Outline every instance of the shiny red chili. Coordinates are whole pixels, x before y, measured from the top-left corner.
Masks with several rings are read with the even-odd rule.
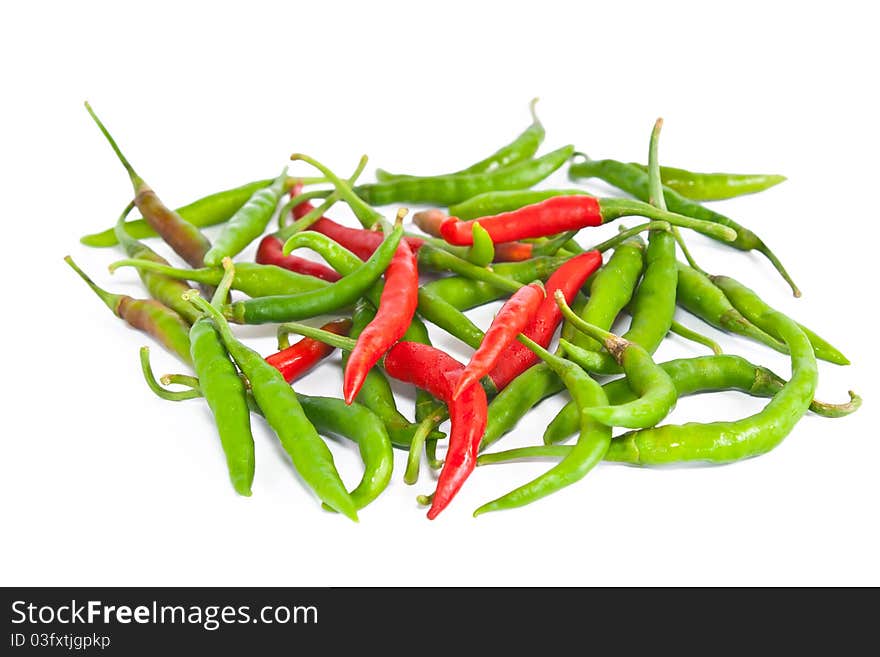
[[[314,339],[306,337],[286,348],[265,358],[266,362],[278,369],[288,383],[300,377],[314,365],[333,352],[334,347]],[[345,318],[326,323],[321,329],[340,335],[347,335],[351,327],[351,320]]]
[[[330,282],[334,282],[342,278],[336,271],[320,263],[314,262],[307,259],[292,255],[284,256],[282,252],[283,242],[271,234],[264,237],[260,243],[255,257],[256,263],[278,266],[288,270],[303,274],[314,276]]]

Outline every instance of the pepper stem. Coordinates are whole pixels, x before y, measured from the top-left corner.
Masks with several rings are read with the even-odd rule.
[[[140,359],[141,369],[145,380],[151,391],[161,398],[170,401],[182,401],[203,396],[201,391],[191,386],[191,389],[186,391],[172,391],[164,389],[155,378],[150,363],[149,348],[145,346],[140,348]]]
[[[554,255],[574,238],[578,234],[579,230],[571,230],[559,234],[539,244],[535,244],[532,249],[532,257],[539,256],[550,256]]]
[[[433,413],[419,423],[413,435],[407,459],[407,463],[404,475],[404,482],[409,485],[413,485],[418,481],[422,451],[426,440],[437,424],[437,418]]]
[[[127,171],[136,192],[142,187],[146,186],[144,181],[135,171],[118,146],[115,140],[94,111],[88,101],[84,101],[84,106],[103,134],[116,154],[120,161]]]
[[[671,224],[696,231],[714,239],[726,242],[731,242],[737,239],[737,233],[733,228],[724,225],[698,219],[675,213],[662,210],[643,202],[632,199],[610,198],[604,198],[599,201],[603,224],[623,216],[643,216],[650,219],[661,221],[666,221]]]
[[[133,267],[139,270],[152,271],[174,278],[188,280],[211,285],[217,285],[222,276],[218,268],[208,268],[188,269],[176,268],[152,260],[134,259],[120,259],[107,267],[112,274],[120,267]]]
[[[314,339],[345,351],[352,351],[357,341],[346,336],[341,336],[331,332],[318,328],[313,327],[297,322],[287,322],[278,326],[278,349],[283,350],[290,346],[287,336],[291,333]]]
[[[696,343],[701,344],[709,348],[714,354],[719,355],[723,353],[721,346],[710,338],[681,324],[674,320],[669,331],[683,338]]]
[[[79,268],[69,255],[64,257],[64,261],[76,272],[105,304],[112,311],[116,314],[122,295],[111,293],[101,288],[84,272]]]
[[[853,391],[851,389],[848,393],[850,398],[850,402],[839,404],[832,404],[814,400],[809,407],[810,411],[823,417],[832,418],[837,418],[846,416],[858,410],[862,403],[862,398]]]
[[[227,256],[221,260],[224,273],[215,291],[210,304],[217,308],[225,303],[230,291],[235,275],[235,268],[232,259]]]
[[[587,322],[575,314],[566,302],[565,297],[561,290],[557,290],[554,296],[556,302],[566,320],[570,322],[573,327],[591,337],[602,342],[605,347],[619,363],[624,350],[632,343],[625,339]]]
[[[139,244],[136,239],[129,234],[125,227],[125,223],[128,215],[135,206],[134,201],[131,201],[126,207],[118,219],[114,227],[113,231],[118,243],[119,243],[127,253],[133,250],[135,246]]]
[[[531,446],[511,449],[480,455],[477,460],[477,466],[501,463],[510,461],[534,458],[565,458],[571,451],[571,446],[567,445],[542,445],[540,446]]]
[[[651,135],[649,145],[648,171],[649,179],[649,203],[658,208],[665,211],[667,210],[661,176],[658,156],[659,138],[663,123],[663,118],[658,118],[655,123]]]
[[[622,230],[615,236],[589,249],[601,252],[614,248],[624,241],[644,231],[657,230],[662,230],[669,231],[675,228],[665,221],[650,221],[636,226],[632,228]]]

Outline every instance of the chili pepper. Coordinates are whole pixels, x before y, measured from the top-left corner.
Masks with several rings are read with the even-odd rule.
[[[725,226],[683,216],[628,199],[598,199],[594,197],[577,195],[556,197],[511,212],[480,218],[479,223],[490,235],[494,242],[507,242],[556,234],[561,232],[602,225],[624,216],[642,216],[695,230],[715,239],[726,241],[735,239],[734,231]],[[472,222],[451,217],[440,224],[440,230],[444,239],[451,244],[466,246],[472,244]]]
[[[320,341],[309,338],[304,338],[295,344],[264,358],[267,362],[280,371],[288,383],[298,378],[314,365],[332,352],[333,348]],[[342,335],[347,335],[351,327],[351,319],[338,319],[321,326],[323,330]]]
[[[694,201],[704,201],[723,200],[760,192],[787,180],[786,176],[770,174],[699,173],[672,167],[662,166],[661,173],[663,185]],[[648,166],[631,162],[630,165],[647,172]]]
[[[333,433],[348,438],[357,444],[365,468],[360,483],[349,493],[356,509],[360,510],[379,496],[387,487],[392,475],[393,465],[392,445],[387,431],[380,418],[366,407],[358,403],[348,404],[341,399],[326,397],[315,397],[297,393],[297,397],[307,418],[321,434]]]
[[[259,189],[248,200],[228,221],[210,249],[204,256],[204,265],[215,266],[219,265],[224,257],[232,257],[238,254],[263,233],[271,218],[285,189],[287,177],[285,169],[269,186]]]
[[[654,362],[646,349],[636,343],[620,338],[609,332],[585,322],[571,311],[561,291],[557,291],[554,297],[563,315],[577,329],[600,341],[622,367],[632,390],[639,398],[623,404],[595,406],[585,409],[579,405],[579,411],[610,427],[615,426],[639,429],[654,426],[669,414],[677,401],[676,387],[667,373]]]
[[[263,179],[206,196],[180,208],[173,211],[186,221],[197,227],[207,227],[225,222],[257,191],[271,183],[273,179]],[[119,242],[114,226],[103,231],[81,237],[79,242],[91,247],[111,247]],[[158,236],[156,232],[143,218],[125,223],[125,232],[132,237],[138,239]]]
[[[663,195],[670,211],[733,228],[737,234],[736,239],[728,244],[740,250],[756,250],[766,257],[791,287],[795,296],[800,296],[799,290],[777,257],[757,235],[731,219],[682,196],[670,188],[663,188]],[[568,176],[573,180],[593,177],[597,177],[640,199],[645,200],[649,197],[648,175],[640,170],[625,163],[613,160],[587,160],[570,165]]]
[[[484,335],[483,331],[453,305],[448,302],[441,296],[423,286],[418,289],[418,312],[425,319],[476,350],[482,342]],[[499,297],[504,292],[498,292]]]
[[[276,266],[242,262],[236,264],[233,288],[255,298],[278,295],[310,292],[329,289],[330,285],[325,281],[308,275],[300,274]],[[155,272],[171,278],[184,279],[210,285],[218,285],[224,271],[220,268],[178,269],[149,260],[123,259],[108,266],[111,272],[121,267],[134,267],[141,271]]]
[[[418,203],[446,206],[462,201],[485,191],[519,189],[530,187],[549,176],[570,158],[573,152],[573,146],[566,146],[535,159],[527,160],[486,172],[443,176],[433,176],[415,179],[403,179],[391,182],[360,185],[353,190],[369,205],[386,205],[399,202]]]
[[[189,223],[162,203],[156,194],[134,170],[117,145],[113,138],[87,102],[84,106],[109,143],[127,172],[134,188],[136,205],[144,218],[181,258],[194,267],[202,267],[204,256],[210,247],[210,243],[193,224]]]
[[[678,272],[677,303],[683,308],[709,324],[724,331],[744,336],[784,353],[788,351],[786,346],[753,324],[733,306],[722,291],[703,273],[679,261]]]
[[[544,129],[534,110],[538,99],[531,100],[529,108],[532,118],[532,123],[513,141],[486,158],[477,162],[466,168],[447,175],[456,175],[481,173],[513,164],[531,158],[538,149],[545,135]],[[400,174],[393,174],[377,168],[376,175],[377,180],[381,182],[389,182],[404,179],[411,179],[417,177]]]
[[[186,321],[191,325],[199,317],[199,313],[194,310],[190,304],[182,300],[181,295],[192,288],[179,280],[155,272],[138,270],[138,274],[146,287],[151,297],[175,311]],[[117,239],[129,258],[148,260],[164,265],[170,265],[165,259],[150,248],[129,235],[125,227],[125,221],[128,214],[134,206],[133,201],[127,207],[120,217],[114,229]]]
[[[585,321],[605,329],[610,329],[622,309],[630,302],[644,266],[644,243],[640,240],[629,239],[618,246],[609,260],[591,279],[589,299],[582,309],[576,313]],[[572,331],[573,335],[569,339],[572,343],[584,349],[596,351],[601,348],[600,343],[581,331]],[[566,326],[572,325],[566,321]]]
[[[786,381],[767,368],[755,365],[739,356],[725,354],[673,360],[659,364],[671,378],[676,388],[678,397],[717,391],[735,390],[757,397],[773,397],[783,386]],[[578,425],[578,411],[572,401],[563,407],[546,428],[543,438],[545,445],[561,442],[576,432]],[[850,391],[850,402],[843,404],[829,404],[814,400],[810,403],[810,411],[822,417],[833,418],[842,417],[854,412],[861,406],[861,399]],[[603,385],[610,404],[621,404],[629,402],[636,398],[625,377]],[[492,407],[490,403],[489,412],[491,427]]]
[[[395,228],[387,236],[383,244],[358,270],[323,288],[294,294],[268,296],[235,302],[224,307],[224,314],[234,322],[253,324],[280,322],[324,314],[353,303],[381,276],[393,257],[403,233],[402,222],[398,219]]]
[[[224,316],[194,293],[187,293],[187,297],[213,320],[228,352],[250,383],[253,395],[267,422],[277,434],[283,447],[290,457],[295,468],[305,482],[324,503],[353,520],[357,521],[357,512],[353,501],[346,490],[334,464],[332,454],[305,415],[296,395],[279,371],[264,361],[260,355],[237,340],[232,333]]]
[[[345,402],[350,404],[357,395],[368,372],[397,340],[403,336],[410,324],[418,303],[418,271],[415,257],[405,241],[401,241],[384,275],[385,283],[375,317],[361,332],[345,366],[343,389]]]
[[[470,386],[456,398],[452,398],[452,391],[464,366],[449,355],[430,346],[408,342],[399,342],[390,349],[385,358],[385,368],[390,376],[425,389],[448,404],[451,423],[449,445],[428,515],[429,520],[435,518],[451,501],[475,467],[477,452],[486,424],[487,399],[483,388],[478,384]]]
[[[545,287],[547,296],[543,301],[534,319],[524,331],[523,335],[544,346],[549,343],[555,330],[561,319],[561,313],[553,297],[558,289],[567,301],[573,298],[585,281],[602,263],[602,256],[597,252],[588,252],[572,258],[563,264],[548,280]],[[538,358],[531,350],[519,343],[513,343],[508,349],[501,360],[492,371],[489,376],[498,390],[502,389],[522,372],[537,362]]]
[[[209,317],[203,316],[192,324],[189,334],[193,367],[201,384],[201,390],[213,415],[227,464],[230,479],[236,492],[244,496],[250,496],[255,466],[255,453],[245,384],[242,380],[235,365],[231,360],[216,327]],[[217,288],[212,303],[218,306],[227,296],[235,272],[228,257],[224,262],[225,274]]]
[[[74,262],[70,256],[65,256],[64,260],[85,282],[114,314],[133,327],[148,334],[170,351],[187,363],[191,363],[189,332],[190,327],[178,314],[158,301],[151,299],[136,299],[127,295],[113,294],[97,286]]]
[[[593,196],[587,192],[579,189],[527,190],[495,191],[483,193],[448,207],[449,215],[464,221],[515,211],[521,208],[539,203],[554,197],[567,196]]]
[[[481,452],[514,428],[516,423],[542,400],[563,390],[564,386],[558,376],[544,363],[539,363],[525,371],[514,379],[492,399],[488,406],[487,427],[480,448]]]
[[[585,372],[574,364],[550,353],[531,340],[525,340],[528,347],[534,351],[564,383],[580,412],[580,433],[577,443],[560,463],[544,474],[495,500],[483,505],[474,511],[474,517],[486,512],[508,509],[523,506],[555,492],[582,479],[603,457],[609,448],[611,441],[611,428],[596,421],[589,413],[597,408],[607,407],[608,401],[602,387]]]
[[[700,461],[715,463],[726,463],[759,455],[771,450],[781,442],[807,410],[814,396],[817,380],[817,367],[812,345],[794,321],[764,305],[761,321],[779,334],[789,347],[792,360],[792,374],[789,382],[784,385],[760,413],[735,421],[670,425],[630,432],[614,440],[606,456],[607,460],[640,465],[648,465]]]
[[[336,282],[341,278],[339,274],[325,265],[292,255],[284,256],[282,251],[283,243],[274,235],[267,235],[260,242],[255,259],[257,263],[265,265],[274,265],[293,272],[316,277],[329,282]]]
[[[735,308],[750,322],[774,338],[782,339],[782,335],[775,329],[776,323],[766,320],[762,311],[765,304],[757,296],[754,292],[731,277],[725,276],[710,276],[711,281],[721,290]],[[851,362],[835,347],[809,329],[799,324],[798,325],[813,346],[816,357],[838,365],[847,365]]]
[[[499,288],[514,292],[522,287],[522,284],[500,275],[495,271],[476,265],[442,249],[435,248],[429,244],[424,244],[419,252],[419,264],[424,267],[438,271],[450,271],[472,279],[486,282]]]
[[[453,398],[458,397],[465,389],[474,384],[494,369],[502,355],[513,343],[521,332],[532,323],[545,297],[545,290],[539,282],[521,288],[502,306],[486,333],[482,342],[471,358],[458,380],[452,394]]]

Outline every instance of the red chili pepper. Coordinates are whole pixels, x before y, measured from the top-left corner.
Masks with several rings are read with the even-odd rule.
[[[450,244],[466,246],[473,244],[472,225],[476,220],[486,230],[495,243],[509,242],[528,238],[542,237],[586,227],[603,225],[604,221],[599,200],[593,197],[578,195],[554,197],[514,211],[486,217],[471,221],[463,221],[451,216],[440,224],[440,235]]]
[[[367,260],[383,241],[384,237],[381,232],[363,229],[346,227],[326,217],[320,217],[309,229],[323,234],[332,239],[356,255],[363,260]],[[310,202],[307,201],[293,207],[292,214],[295,219],[299,219],[315,208]],[[404,237],[412,252],[416,252],[423,245],[424,241],[415,237]],[[296,197],[293,193],[296,189],[291,190],[291,198]]]
[[[265,358],[266,362],[279,370],[288,383],[300,377],[315,364],[330,354],[335,348],[331,346],[311,338],[304,338],[296,343],[280,351]],[[351,320],[345,318],[326,323],[321,329],[340,335],[347,335],[351,327]]]
[[[292,255],[284,256],[282,252],[283,242],[271,234],[264,237],[260,243],[257,251],[255,261],[260,264],[275,265],[294,272],[314,276],[330,282],[334,282],[342,278],[336,271],[320,263],[314,262],[307,259]]]
[[[547,347],[562,317],[553,297],[557,289],[562,290],[567,302],[571,302],[588,277],[602,265],[602,255],[597,251],[590,251],[571,258],[564,263],[550,276],[545,285],[546,295],[531,323],[521,332],[542,346]],[[525,370],[538,362],[539,358],[529,349],[518,342],[513,342],[504,353],[498,364],[490,373],[489,377],[499,391]]]
[[[359,392],[369,371],[389,349],[407,331],[417,307],[419,281],[416,257],[406,242],[402,239],[384,275],[385,282],[375,317],[361,332],[347,362],[344,373],[343,392],[346,403],[351,404]]]
[[[534,256],[532,244],[521,242],[502,242],[495,245],[494,262],[516,262],[529,259]],[[440,225],[450,217],[440,210],[431,209],[418,212],[413,215],[414,224],[424,232],[435,237],[441,237]]]
[[[457,398],[467,387],[476,383],[495,368],[500,357],[516,339],[517,335],[524,331],[534,319],[545,297],[544,287],[539,283],[533,283],[521,288],[507,300],[493,320],[480,345],[471,358],[453,391],[453,398]]]
[[[467,388],[456,398],[452,399],[452,390],[465,367],[447,354],[431,346],[412,342],[399,342],[390,349],[384,360],[385,370],[390,376],[415,385],[429,392],[447,403],[451,422],[449,445],[430,509],[427,514],[429,519],[435,518],[451,501],[475,467],[479,446],[485,431],[487,419],[487,398],[482,386],[478,383]]]

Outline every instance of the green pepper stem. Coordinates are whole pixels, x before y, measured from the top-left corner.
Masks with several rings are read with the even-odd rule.
[[[699,272],[707,276],[708,275],[696,262],[689,250],[680,232],[677,227],[672,227],[672,234],[690,267]]]
[[[113,230],[118,243],[127,251],[133,249],[139,244],[136,239],[129,234],[125,227],[126,218],[135,206],[135,202],[131,200],[117,220]]]
[[[217,308],[225,303],[230,291],[235,275],[235,268],[231,258],[227,256],[222,259],[222,264],[224,273],[215,291],[210,304]]]
[[[177,374],[166,374],[159,378],[163,385],[168,385],[172,384],[183,385],[199,391],[201,392],[200,382],[198,378],[189,375]]]
[[[133,267],[139,270],[153,271],[170,277],[214,285],[218,284],[222,277],[221,271],[217,268],[207,268],[189,269],[175,268],[168,265],[149,260],[128,258],[119,260],[110,264],[108,268],[111,273],[122,267]]]
[[[663,123],[663,118],[658,118],[655,123],[651,134],[649,146],[648,171],[649,175],[649,204],[654,206],[664,211],[668,210],[665,201],[665,200],[658,156],[659,138]]]
[[[709,348],[714,354],[719,355],[723,353],[721,346],[716,342],[710,338],[673,320],[670,330],[673,333],[678,335],[683,338],[696,343],[701,344]]]
[[[644,231],[657,230],[663,230],[668,231],[675,228],[665,221],[651,221],[636,226],[632,228],[622,230],[615,236],[589,249],[601,252],[614,248],[624,241]]]
[[[698,232],[720,241],[729,242],[736,240],[737,234],[733,228],[724,225],[702,220],[671,212],[665,211],[637,200],[616,198],[604,198],[599,201],[604,223],[625,216],[643,216],[650,219],[662,221]]]
[[[107,140],[127,172],[136,191],[145,184],[144,180],[137,174],[117,144],[115,140],[94,111],[88,101],[84,101],[84,106]]]
[[[443,249],[425,243],[419,250],[420,263],[424,262],[432,266],[443,268],[471,279],[487,283],[497,288],[514,292],[518,291],[524,285],[517,281],[498,274],[487,268],[478,266]]]
[[[356,194],[348,183],[340,179],[336,174],[323,164],[311,157],[301,153],[295,153],[290,156],[290,160],[301,160],[313,166],[323,173],[335,188],[341,192],[343,199],[347,202],[358,219],[365,228],[371,228],[377,221],[386,231],[390,230],[390,224],[381,214],[366,203]],[[365,161],[365,154],[361,159]]]
[[[839,404],[834,404],[813,400],[810,406],[810,411],[823,417],[834,418],[844,417],[858,410],[862,403],[862,398],[853,391],[851,389],[848,393],[850,398],[850,402]]]
[[[625,339],[601,328],[585,321],[572,311],[566,302],[565,297],[561,290],[557,290],[554,296],[556,302],[566,320],[570,322],[573,327],[591,337],[602,342],[605,347],[615,358],[619,362],[622,351],[628,347],[631,343]]]
[[[150,363],[149,348],[145,346],[140,348],[140,359],[141,369],[145,380],[151,391],[161,398],[170,401],[183,401],[203,396],[199,389],[192,389],[185,391],[170,391],[163,388],[155,378]]]
[[[313,327],[297,322],[286,322],[278,326],[279,350],[289,347],[286,336],[291,333],[314,339],[345,351],[352,351],[356,345],[356,340],[345,336],[341,336],[331,332],[318,328]]]
[[[553,256],[568,243],[578,234],[579,230],[571,230],[559,234],[539,244],[535,244],[532,250],[532,257],[541,256]]]
[[[516,460],[535,458],[565,458],[571,451],[571,446],[567,445],[543,445],[539,446],[531,446],[511,449],[492,453],[482,454],[477,458],[477,466],[501,463]]]
[[[123,295],[114,294],[107,291],[98,286],[85,272],[80,269],[69,255],[64,257],[64,261],[76,272],[105,304],[112,311],[116,314],[118,305]]]
[[[409,485],[413,485],[418,481],[422,451],[426,440],[437,424],[437,418],[433,413],[420,422],[413,435],[407,459],[407,463],[404,475],[404,482]]]
[[[290,238],[298,233],[307,229],[323,217],[324,213],[332,207],[337,202],[341,199],[341,195],[337,192],[333,192],[318,206],[309,211],[305,216],[279,230],[275,236],[280,240],[284,240],[283,255],[288,255],[292,249],[287,249],[287,242]],[[292,199],[288,205],[293,204]]]

